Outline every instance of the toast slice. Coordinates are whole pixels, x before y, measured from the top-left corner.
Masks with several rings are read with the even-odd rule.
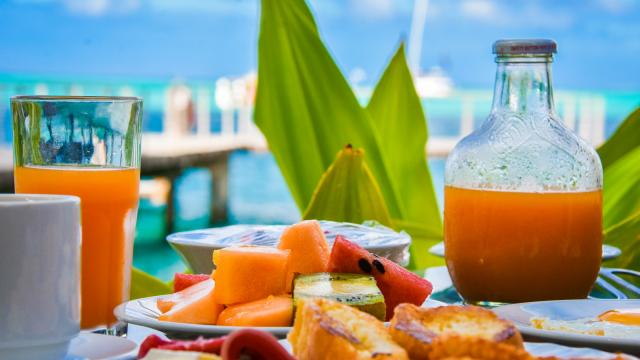
[[[494,341],[479,337],[454,335],[445,335],[437,338],[430,344],[427,356],[431,360],[460,359],[481,359],[504,360],[543,360],[543,359],[532,356],[522,348],[516,347],[503,343]],[[554,358],[544,358],[545,360],[550,360]]]
[[[464,338],[483,339],[491,342],[510,345],[519,349],[523,349],[523,341],[521,335],[513,324],[500,318],[489,310],[474,306],[447,306],[432,308],[421,308],[411,304],[402,304],[396,307],[393,317],[390,322],[389,331],[393,339],[407,351],[411,359],[429,359],[428,355],[435,340],[439,338],[454,335]]]
[[[319,298],[303,299],[297,306],[293,330],[287,335],[296,359],[304,360],[354,359],[359,360],[371,359],[382,360],[408,360],[407,352],[394,342],[382,323],[371,315],[358,310],[352,307],[332,300]]]

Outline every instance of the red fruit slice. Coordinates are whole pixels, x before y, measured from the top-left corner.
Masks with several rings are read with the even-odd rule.
[[[151,349],[155,348],[165,350],[194,351],[215,354],[220,354],[224,342],[227,336],[213,339],[206,339],[200,336],[198,339],[190,341],[168,340],[154,334],[155,335],[150,335],[144,340],[140,346],[138,354],[138,359],[144,358]]]
[[[238,360],[242,359],[261,360],[296,360],[278,341],[274,336],[266,332],[253,329],[242,329],[234,332],[230,334],[222,346],[221,354],[223,359],[228,360]]]
[[[161,345],[167,344],[171,343],[171,341],[154,334],[147,336],[147,338],[140,344],[139,351],[137,356],[138,360],[144,358],[151,349],[157,348]]]
[[[387,320],[391,319],[395,307],[401,303],[409,303],[420,306],[432,292],[432,286],[430,282],[405,269],[401,266],[389,260],[370,253],[361,247],[341,236],[337,236],[333,246],[328,265],[328,272],[371,274],[376,280],[377,285],[384,296],[387,310],[386,315]]]
[[[206,274],[193,274],[175,273],[174,278],[174,293],[180,291],[193,285],[206,280],[210,278],[210,275]]]

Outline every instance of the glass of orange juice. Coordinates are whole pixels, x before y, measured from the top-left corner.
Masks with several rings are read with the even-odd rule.
[[[114,307],[128,299],[134,234],[138,204],[138,193],[140,174],[140,154],[142,99],[134,97],[98,97],[18,96],[11,99],[14,135],[14,172],[16,193],[43,194],[66,194],[80,197],[82,218],[81,325],[83,329],[102,331],[112,334],[123,334],[127,327],[117,322],[113,314]]]

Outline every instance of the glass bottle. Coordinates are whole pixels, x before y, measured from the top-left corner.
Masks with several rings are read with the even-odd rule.
[[[448,157],[445,172],[445,199],[444,222],[446,264],[455,286],[467,303],[504,303],[586,297],[596,279],[601,259],[602,227],[602,168],[599,157],[593,148],[564,125],[555,112],[551,82],[551,62],[557,46],[553,40],[499,40],[493,45],[497,66],[492,112],[479,129],[461,140]]]

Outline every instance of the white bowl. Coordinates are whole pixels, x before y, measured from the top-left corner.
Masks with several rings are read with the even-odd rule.
[[[286,226],[280,225],[234,225],[222,227],[175,233],[168,236],[167,240],[170,244],[183,258],[195,273],[211,273],[214,268],[212,261],[212,254],[214,250],[234,245],[249,245],[276,246],[282,232]],[[387,258],[404,266],[408,265],[409,257],[409,246],[411,242],[410,236],[404,232],[398,232],[378,224],[366,223],[362,225],[329,221],[320,221],[321,226],[331,247],[337,235],[341,235],[354,242],[376,255]]]

